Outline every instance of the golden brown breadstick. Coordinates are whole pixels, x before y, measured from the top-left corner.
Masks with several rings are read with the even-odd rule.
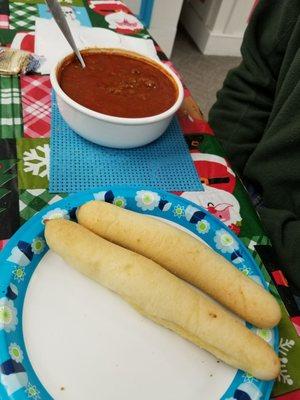
[[[275,326],[281,318],[281,311],[274,297],[255,282],[243,274],[225,259],[190,235],[161,221],[100,201],[92,201],[80,207],[77,214],[79,223],[95,233],[108,240],[147,257],[156,262],[174,274],[201,289],[244,319],[260,328],[267,328]]]
[[[196,290],[154,262],[140,255],[109,242],[76,223],[61,219],[47,221],[45,231],[45,238],[50,248],[61,256],[67,262],[77,270],[120,295],[141,313],[156,322],[174,331],[199,346],[207,350],[230,365],[247,371],[257,378],[269,380],[278,376],[280,363],[273,349],[262,339],[254,334],[239,321],[217,304],[206,298]]]

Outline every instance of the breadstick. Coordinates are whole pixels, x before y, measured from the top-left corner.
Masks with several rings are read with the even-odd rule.
[[[253,333],[239,321],[220,306],[207,299],[195,289],[151,260],[107,241],[78,224],[61,219],[47,221],[45,231],[45,238],[50,248],[57,253],[68,263],[80,272],[99,283],[117,293],[141,313],[156,322],[170,329],[199,346],[210,352],[233,367],[245,370],[257,378],[268,380],[275,378],[278,374],[280,364],[278,358],[272,348],[262,339]]]
[[[108,240],[153,260],[174,274],[199,288],[227,307],[245,320],[260,328],[269,328],[275,326],[281,318],[280,308],[273,296],[255,282],[246,276],[221,256],[199,241],[181,230],[159,220],[100,201],[92,201],[80,207],[77,214],[79,223],[95,233]]]

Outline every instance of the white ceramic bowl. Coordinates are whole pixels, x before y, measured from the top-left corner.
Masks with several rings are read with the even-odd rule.
[[[62,59],[52,70],[50,76],[52,86],[56,94],[59,111],[66,122],[73,130],[86,139],[100,145],[116,148],[132,148],[145,145],[153,141],[163,134],[167,128],[173,116],[180,106],[184,96],[184,92],[183,87],[179,79],[173,71],[162,63],[133,52],[130,52],[118,49],[97,49],[90,49],[93,51],[111,51],[115,53],[125,53],[145,60],[157,66],[171,76],[177,87],[178,93],[177,99],[171,108],[160,114],[149,117],[139,118],[128,118],[116,117],[96,112],[85,107],[79,104],[66,95],[58,84],[57,74],[59,69],[66,59],[71,53]]]

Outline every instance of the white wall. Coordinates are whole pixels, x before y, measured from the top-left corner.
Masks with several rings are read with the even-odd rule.
[[[177,26],[183,3],[183,0],[155,0],[152,15],[151,23],[149,29],[150,33],[158,43],[169,58],[171,55],[172,51],[177,30]]]
[[[124,2],[130,9],[134,14],[139,14],[140,7],[141,1],[139,0],[124,0]]]
[[[199,48],[204,54],[236,56],[240,55],[240,48],[244,32],[246,28],[248,18],[255,0],[185,0],[182,12],[181,21]]]
[[[149,32],[158,43],[161,47],[164,52],[170,57],[172,50],[177,30],[177,26],[181,10],[183,4],[183,0],[155,0],[154,3],[154,9],[153,7],[151,22],[149,28]],[[123,0],[130,8],[135,14],[139,14],[141,0]]]

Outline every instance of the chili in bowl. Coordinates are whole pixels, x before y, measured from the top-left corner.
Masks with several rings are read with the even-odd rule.
[[[64,57],[52,71],[50,76],[52,85],[57,97],[58,108],[63,118],[72,129],[86,139],[104,146],[119,148],[131,148],[145,145],[153,141],[163,134],[183,100],[183,88],[181,82],[173,71],[162,63],[136,53],[118,49],[89,48],[80,51],[86,64],[86,68],[82,68],[73,53]]]

